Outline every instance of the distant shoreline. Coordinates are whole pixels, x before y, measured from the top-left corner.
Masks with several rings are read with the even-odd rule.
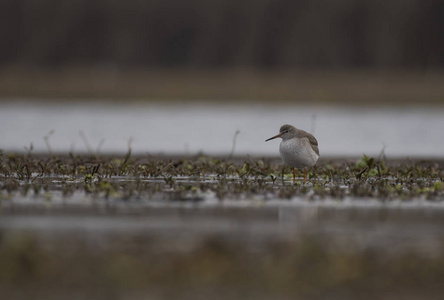
[[[72,102],[98,100],[112,103],[122,100],[140,103],[174,103],[186,101],[212,103],[240,103],[271,104],[348,105],[362,106],[385,105],[391,106],[406,105],[444,105],[444,72],[436,71],[402,70],[385,71],[371,70],[321,70],[267,71],[237,69],[223,70],[187,70],[183,69],[171,70],[125,70],[92,68],[36,69],[7,68],[0,71],[0,103],[20,99],[31,101],[61,101]]]

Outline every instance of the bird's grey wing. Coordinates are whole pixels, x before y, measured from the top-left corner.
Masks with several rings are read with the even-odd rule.
[[[304,138],[307,138],[312,148],[315,152],[318,156],[319,154],[319,152],[318,143],[315,137],[309,133],[304,131],[302,131],[302,134]]]

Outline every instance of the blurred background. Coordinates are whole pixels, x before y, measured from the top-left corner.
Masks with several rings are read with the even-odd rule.
[[[103,151],[124,151],[130,138],[134,137],[134,147],[140,151],[225,153],[230,151],[234,133],[239,130],[241,153],[274,154],[277,150],[277,145],[258,146],[257,142],[277,133],[280,125],[287,123],[318,133],[328,155],[360,155],[364,152],[377,153],[385,146],[396,155],[439,156],[437,138],[442,138],[440,116],[444,102],[444,2],[440,0],[338,0],[332,1],[310,0],[233,0],[219,1],[189,0],[144,1],[136,0],[3,0],[0,4],[0,91],[4,136],[0,145],[2,149],[19,150],[33,142],[38,151],[47,151],[42,137],[54,130],[52,141],[54,150],[84,149],[77,133],[82,130],[98,145],[103,138]],[[408,139],[397,142],[411,120],[417,120],[413,131],[428,132],[431,138],[420,142],[418,149],[410,150]],[[188,132],[202,131],[201,137],[214,133],[223,144],[211,147],[211,143],[196,140]],[[175,139],[182,138],[177,144],[160,146],[140,143],[147,140],[156,141],[165,140],[165,134]],[[131,125],[135,128],[152,129],[163,128],[163,135],[135,135]],[[133,113],[141,110],[162,118],[148,124],[146,118],[135,119]],[[339,145],[362,138],[361,147],[347,151]],[[212,122],[201,116],[220,112],[220,121]],[[116,124],[111,132],[96,130],[98,125]],[[87,106],[92,101],[100,104],[93,114]],[[253,106],[260,111],[248,118],[244,118]],[[337,131],[348,137],[338,144]],[[102,112],[105,117],[100,124],[95,121]],[[80,111],[66,115],[74,109],[67,104],[76,106]],[[233,111],[240,112],[239,119],[233,119]],[[359,119],[368,123],[359,128]],[[346,132],[353,126],[358,132]],[[128,113],[123,118],[122,105]],[[336,121],[340,122],[334,129],[331,124]],[[294,116],[281,117],[286,112]],[[256,133],[255,140],[247,140]],[[398,115],[407,109],[407,115]]]
[[[108,179],[98,182],[106,196],[92,192],[86,176],[82,177],[78,163],[75,154],[115,154],[122,161],[129,148],[150,163],[158,154],[183,156],[199,154],[246,157],[247,164],[261,157],[278,157],[279,140],[267,141],[286,123],[313,133],[319,143],[321,165],[331,158],[360,158],[364,154],[376,157],[444,160],[444,0],[0,0],[0,167],[5,164],[0,192],[0,294],[3,299],[296,299],[442,299],[443,257],[443,202],[425,199],[425,195],[442,188],[442,177],[432,188],[408,159],[405,177],[371,180],[362,195],[379,194],[373,198],[361,197],[363,210],[355,209],[353,196],[342,200],[327,197],[350,185],[350,180],[333,178],[338,186],[319,186],[328,199],[318,201],[309,185],[287,187],[298,194],[293,200],[277,203],[259,188],[234,201],[230,210],[230,199],[216,200],[202,173],[202,183],[186,183],[187,178],[164,179],[158,178],[115,178],[131,197],[111,196]],[[79,168],[79,177],[61,176],[48,185],[34,172],[32,180],[15,180],[14,156],[8,152],[55,154],[72,155],[73,173]],[[132,188],[147,179],[159,183],[161,194],[151,199]],[[399,191],[399,199],[389,199],[377,186]],[[412,201],[402,186],[412,186],[419,199]],[[43,159],[42,173],[51,163],[60,168],[58,159]],[[442,174],[434,163],[425,174]],[[196,199],[179,198],[191,191]],[[255,177],[260,187],[267,183]],[[240,189],[250,184],[242,179]],[[220,187],[226,190],[226,178]]]
[[[108,1],[100,0],[4,0],[1,5],[2,35],[1,61],[3,66],[16,66],[46,68],[83,67],[109,69],[134,68],[138,69],[161,68],[206,69],[251,68],[266,70],[287,69],[412,68],[422,71],[441,69],[444,65],[443,33],[444,3],[439,0],[398,0],[384,1],[364,0],[360,1],[348,0],[327,1],[315,0],[279,0],[234,1],[172,0],[165,1],[115,0]]]

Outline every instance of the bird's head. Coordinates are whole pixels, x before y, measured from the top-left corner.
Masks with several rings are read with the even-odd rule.
[[[286,124],[282,126],[281,126],[279,134],[270,138],[264,141],[266,141],[266,142],[279,137],[285,140],[292,138],[295,135],[296,129],[295,127],[291,125]]]

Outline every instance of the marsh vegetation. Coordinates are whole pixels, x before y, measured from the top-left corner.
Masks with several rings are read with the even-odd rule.
[[[338,199],[376,199],[380,201],[410,201],[417,200],[440,201],[444,200],[444,175],[442,166],[435,162],[404,161],[390,162],[365,156],[358,160],[334,160],[324,161],[308,171],[308,182],[304,184],[301,179],[292,184],[291,168],[283,166],[279,160],[266,158],[225,159],[201,155],[193,157],[170,159],[163,157],[131,157],[130,151],[125,157],[101,156],[45,156],[19,155],[11,153],[1,155],[1,200],[7,202],[25,198],[66,201],[68,204],[72,195],[80,195],[96,201],[106,200],[146,202],[151,201],[203,201],[209,199],[215,199],[219,201],[259,199],[264,201],[282,199],[290,200],[297,198],[307,200]],[[299,180],[303,175],[303,170],[298,170]]]

